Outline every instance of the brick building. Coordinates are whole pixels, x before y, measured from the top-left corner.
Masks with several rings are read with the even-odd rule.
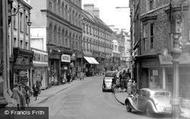
[[[32,25],[33,32],[41,30],[45,36],[44,43],[46,44],[45,49],[48,53],[49,75],[49,80],[55,84],[63,82],[65,78],[66,72],[71,71],[73,75],[77,75],[78,71],[79,72],[82,65],[81,60],[83,56],[82,51],[82,30],[81,19],[82,21],[81,12],[81,0],[32,0],[30,5],[34,8],[33,9],[31,13]]]
[[[131,16],[131,33],[133,53],[133,75],[138,84],[138,88],[148,87],[151,88],[163,88],[172,91],[173,87],[173,71],[172,58],[173,60],[172,54],[176,47],[183,50],[182,51],[178,59],[179,63],[180,63],[179,68],[179,95],[184,99],[190,99],[190,89],[188,81],[190,76],[190,62],[189,58],[190,54],[187,44],[189,43],[189,17],[189,10],[188,12],[189,5],[188,1],[174,0],[130,0]],[[178,39],[175,38],[174,35],[178,35]]]

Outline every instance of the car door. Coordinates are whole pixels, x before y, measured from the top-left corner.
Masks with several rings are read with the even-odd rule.
[[[140,93],[138,100],[138,107],[140,111],[143,111],[146,104],[145,101],[146,103],[146,91],[145,90],[141,90]]]

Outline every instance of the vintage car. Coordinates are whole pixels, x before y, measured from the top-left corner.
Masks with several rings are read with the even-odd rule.
[[[102,89],[103,93],[105,91],[113,91],[113,87],[111,86],[113,86],[112,82],[113,84],[113,79],[116,75],[117,72],[115,71],[107,71],[105,74],[104,79],[103,77]]]
[[[147,114],[145,115],[151,116],[153,114],[171,114],[172,112],[172,106],[170,102],[171,102],[171,93],[168,91],[161,89],[156,89],[142,88],[136,93],[138,94],[128,96],[125,101],[126,109],[128,112],[132,112],[132,110],[137,111],[144,112]]]

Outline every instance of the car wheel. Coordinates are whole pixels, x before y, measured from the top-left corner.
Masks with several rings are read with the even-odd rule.
[[[145,112],[148,117],[151,117],[152,115],[152,110],[150,105],[148,104],[146,107]]]
[[[132,112],[131,104],[128,102],[126,104],[126,108],[127,112]]]

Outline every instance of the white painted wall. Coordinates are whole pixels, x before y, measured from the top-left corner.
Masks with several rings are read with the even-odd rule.
[[[129,52],[131,48],[131,45],[130,36],[125,36],[125,51],[124,56],[128,62],[130,59],[130,52]]]
[[[41,28],[33,27],[30,29],[31,37],[31,47],[34,48],[39,49],[45,51],[47,51],[47,45],[46,47],[47,41],[47,39],[46,28],[40,27]]]

